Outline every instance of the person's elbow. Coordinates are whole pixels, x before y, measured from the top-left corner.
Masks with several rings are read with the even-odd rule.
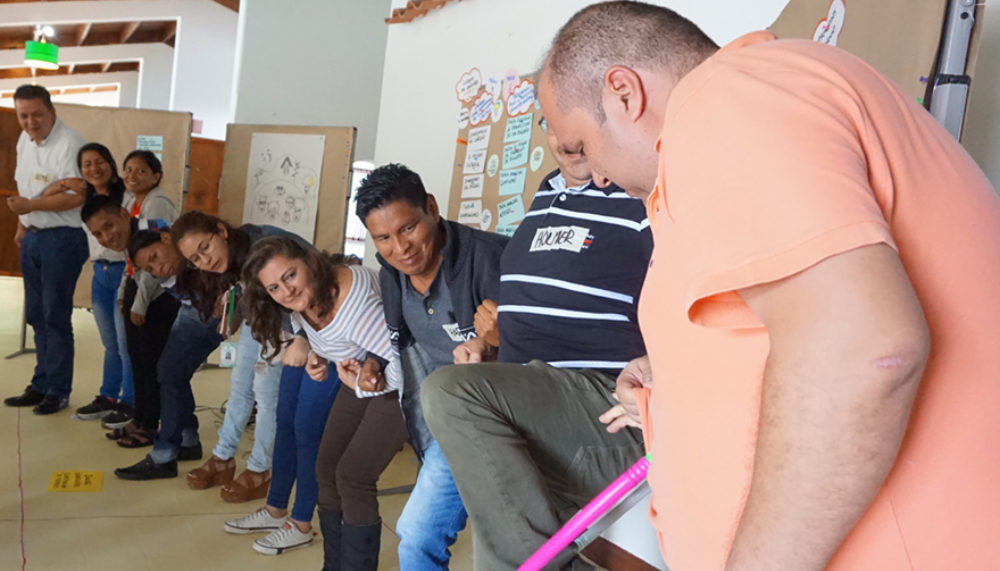
[[[917,319],[913,319],[893,335],[889,336],[877,344],[880,350],[874,354],[869,366],[877,380],[876,388],[881,392],[882,402],[888,399],[909,403],[915,395],[918,389],[931,353],[931,338],[928,326],[922,315]]]

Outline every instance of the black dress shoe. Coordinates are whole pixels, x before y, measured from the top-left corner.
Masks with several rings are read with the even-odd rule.
[[[177,459],[179,461],[187,461],[200,460],[203,456],[202,444],[200,442],[194,445],[185,447],[181,446],[179,449]]]
[[[33,386],[29,384],[21,395],[7,398],[3,401],[5,405],[15,407],[20,407],[35,406],[42,402],[45,396],[43,392],[36,390]]]
[[[38,405],[34,407],[33,412],[37,415],[49,415],[57,412],[67,407],[69,401],[68,396],[46,395],[44,397]]]
[[[115,469],[114,474],[121,479],[141,481],[145,480],[169,478],[177,477],[177,462],[174,460],[161,464],[155,463],[148,454],[143,460],[129,467]]]

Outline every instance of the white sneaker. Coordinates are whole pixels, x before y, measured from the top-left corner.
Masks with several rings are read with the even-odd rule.
[[[313,541],[313,537],[316,535],[314,531],[304,533],[300,531],[296,525],[289,521],[285,523],[283,528],[273,532],[266,536],[254,541],[253,548],[260,553],[270,555],[277,555],[289,550],[308,546]]]
[[[234,534],[245,534],[261,532],[271,532],[281,530],[288,519],[288,515],[277,518],[271,516],[266,507],[262,507],[248,515],[240,518],[228,520],[225,523],[224,528],[226,532]]]

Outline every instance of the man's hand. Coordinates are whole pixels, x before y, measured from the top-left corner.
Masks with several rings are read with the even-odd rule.
[[[607,431],[613,434],[626,427],[642,428],[634,390],[652,385],[652,374],[648,356],[643,356],[629,362],[619,375],[616,382],[616,391],[612,394],[619,403],[598,417],[601,423],[608,424]]]
[[[130,311],[130,320],[135,327],[140,327],[145,324],[146,318],[144,314],[139,314],[133,311]]]
[[[32,200],[21,196],[11,196],[7,198],[8,208],[17,215],[22,215],[34,211]]]
[[[480,337],[475,337],[457,346],[453,351],[454,363],[459,364],[477,363],[495,360],[496,356],[496,348]]]
[[[474,319],[474,325],[478,337],[484,339],[489,343],[495,347],[499,347],[499,333],[497,325],[497,305],[493,300],[485,299],[477,309]]]
[[[343,383],[352,388],[356,387],[365,392],[379,392],[384,390],[385,385],[379,360],[369,357],[363,364],[355,359],[345,359],[336,364],[338,375]]]
[[[315,381],[325,381],[328,375],[328,362],[314,352],[309,352],[305,366],[306,373]]]
[[[14,240],[15,245],[20,249],[24,237],[26,233],[26,228],[18,221],[17,229],[15,233]]]
[[[301,367],[306,364],[308,355],[310,350],[310,346],[307,340],[303,337],[296,335],[289,345],[287,345],[282,355],[282,364],[287,366],[296,367]]]

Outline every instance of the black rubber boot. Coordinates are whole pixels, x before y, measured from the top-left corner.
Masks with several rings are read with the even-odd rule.
[[[366,525],[358,526],[343,524],[342,529],[343,536],[342,541],[342,555],[343,571],[377,571],[380,547],[381,529],[381,519],[374,523]]]
[[[323,538],[324,560],[322,571],[342,571],[341,558],[342,530],[342,511],[319,509],[318,514],[321,533]]]

